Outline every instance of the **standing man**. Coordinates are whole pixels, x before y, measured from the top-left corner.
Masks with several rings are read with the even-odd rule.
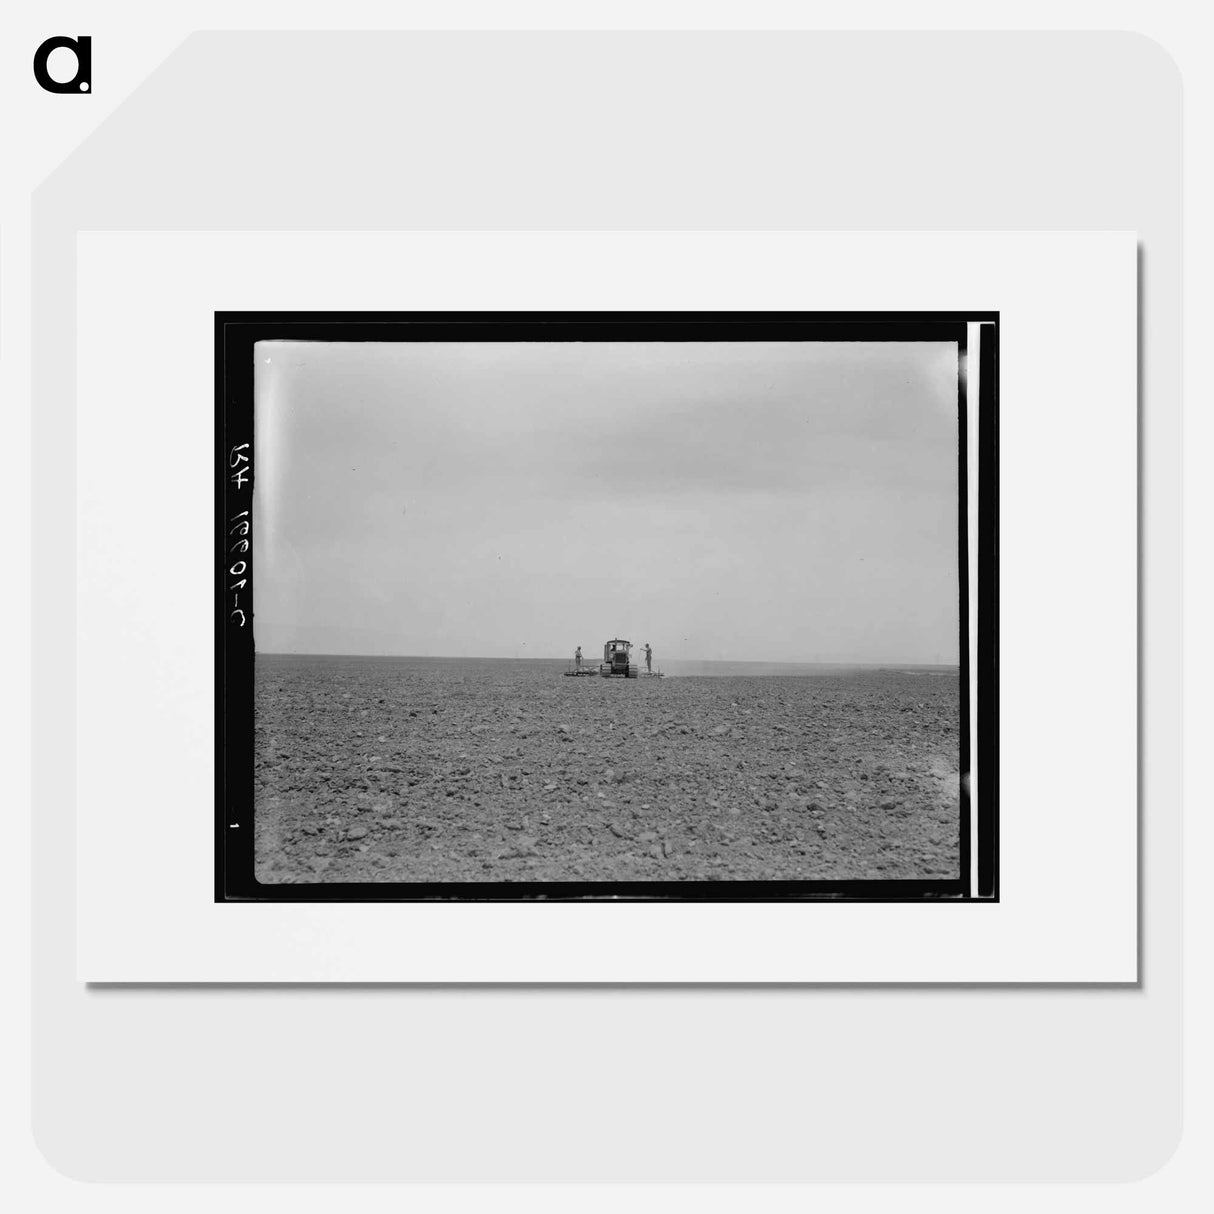
[[[652,674],[652,650],[648,642],[645,645],[644,650],[647,672]]]
[[[575,668],[580,671],[582,664],[582,651],[580,645],[576,649],[574,657],[575,664]]]

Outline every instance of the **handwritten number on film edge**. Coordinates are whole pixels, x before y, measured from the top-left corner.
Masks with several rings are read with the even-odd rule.
[[[242,576],[247,570],[247,562],[239,556],[228,568],[229,576],[236,579],[227,587],[233,596],[229,619],[240,627],[244,627],[247,622],[246,612],[240,607],[240,591],[247,586],[247,579]],[[251,483],[252,466],[246,451],[250,444],[246,442],[234,446],[229,453],[230,480],[235,491],[245,490]],[[228,533],[239,537],[229,548],[229,555],[248,553],[250,544],[248,538],[250,527],[248,509],[235,513],[228,521],[232,524]]]

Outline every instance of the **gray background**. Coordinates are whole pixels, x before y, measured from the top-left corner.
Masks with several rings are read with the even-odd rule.
[[[34,1128],[41,1150],[64,1173],[86,1179],[550,1179],[555,1180],[1128,1179],[1164,1163],[1180,1138],[1179,723],[1179,567],[1180,79],[1159,46],[1133,35],[376,35],[198,35],[189,41],[34,194],[34,665]],[[83,989],[73,981],[72,830],[74,493],[72,479],[74,232],[84,228],[1131,228],[1143,239],[1143,649],[1142,695],[1151,708],[1143,743],[1143,982],[1136,988],[665,990]],[[235,1100],[220,1073],[246,1085]]]

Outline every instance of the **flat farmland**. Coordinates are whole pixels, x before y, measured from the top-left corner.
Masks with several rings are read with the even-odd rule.
[[[959,679],[956,672],[880,669],[788,676],[670,677],[650,680],[564,679],[561,661],[305,657],[270,655],[256,659],[254,800],[256,875],[260,882],[699,881],[946,879],[959,875]]]

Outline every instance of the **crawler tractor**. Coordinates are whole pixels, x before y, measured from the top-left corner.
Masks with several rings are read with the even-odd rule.
[[[604,658],[599,670],[600,675],[607,677],[637,678],[640,672],[639,667],[631,662],[631,654],[632,642],[616,638],[604,643]]]

